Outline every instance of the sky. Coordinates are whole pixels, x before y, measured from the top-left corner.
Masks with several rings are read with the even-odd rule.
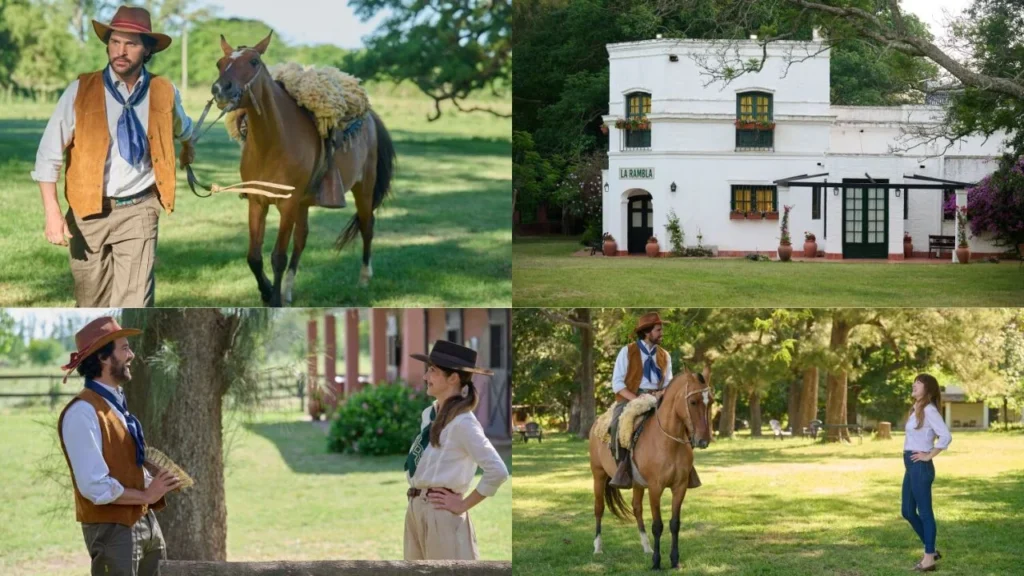
[[[346,0],[273,0],[200,0],[199,5],[219,8],[218,16],[227,18],[234,17],[261,20],[271,26],[290,44],[333,44],[345,49],[357,49],[363,47],[363,39],[373,32],[386,14],[382,12],[364,24],[354,14]]]
[[[27,335],[28,337],[41,338],[48,336],[51,327],[63,317],[73,317],[83,326],[90,321],[101,316],[108,315],[115,310],[62,308],[7,308],[3,310],[17,321],[30,318],[36,318],[35,334]]]
[[[938,39],[946,36],[945,31],[945,24],[950,16],[957,16],[970,4],[970,0],[902,0],[901,5],[904,11],[915,14],[930,28],[933,35]]]

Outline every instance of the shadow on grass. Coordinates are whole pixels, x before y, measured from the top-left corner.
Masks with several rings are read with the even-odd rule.
[[[342,475],[356,473],[392,473],[403,470],[404,456],[387,456],[381,457],[346,455],[327,452],[327,438],[320,427],[311,422],[280,422],[278,423],[250,423],[244,425],[246,429],[272,442],[277,448],[283,459],[291,471],[303,474],[331,474]],[[389,480],[385,483],[400,483],[395,480]]]

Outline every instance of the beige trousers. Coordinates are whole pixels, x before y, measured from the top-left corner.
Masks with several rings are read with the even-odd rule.
[[[478,560],[478,553],[475,532],[468,512],[458,516],[448,511],[435,509],[427,499],[425,492],[419,496],[411,499],[407,509],[404,542],[404,560]]]
[[[157,194],[138,204],[112,209],[105,209],[103,213],[83,219],[79,218],[69,209],[65,219],[73,237],[69,242],[70,265],[74,281],[74,293],[77,307],[150,307],[154,305],[155,291],[154,265],[156,251],[158,220],[161,206]]]

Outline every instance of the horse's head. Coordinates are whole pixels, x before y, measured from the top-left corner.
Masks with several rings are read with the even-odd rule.
[[[224,55],[217,63],[219,76],[210,89],[219,109],[223,110],[226,108],[235,109],[246,105],[245,99],[249,97],[249,88],[265,65],[262,61],[262,57],[270,43],[272,32],[254,47],[240,46],[236,48],[232,48],[221,34],[221,45]]]
[[[703,449],[707,448],[712,438],[710,413],[713,400],[713,390],[710,384],[710,368],[706,365],[702,374],[693,373],[684,367],[683,373],[675,377],[666,392],[665,400],[672,402],[671,406],[675,413],[685,424],[691,445]]]

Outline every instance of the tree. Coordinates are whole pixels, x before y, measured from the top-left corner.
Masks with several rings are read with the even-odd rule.
[[[253,401],[257,393],[252,372],[259,363],[260,338],[268,317],[262,309],[230,311],[208,308],[186,309],[124,309],[123,325],[144,330],[135,345],[135,353],[145,361],[133,363],[133,380],[128,395],[129,408],[143,423],[148,444],[163,451],[198,481],[192,489],[170,496],[167,508],[159,514],[170,559],[226,561],[226,506],[224,488],[223,434],[222,417],[225,397],[230,396],[243,403]]]
[[[464,108],[461,103],[477,90],[488,89],[498,96],[511,79],[512,67],[512,0],[493,0],[489,2],[462,0],[447,2],[432,0],[411,3],[400,0],[354,0],[350,3],[358,17],[365,21],[383,10],[389,13],[373,37],[368,40],[365,50],[348,65],[360,75],[412,82],[424,93],[435,100],[435,111],[428,119],[437,120],[441,115],[441,103],[449,101],[462,112],[484,112],[503,117],[510,116],[485,107]]]
[[[57,341],[50,339],[31,339],[25,353],[31,363],[40,366],[53,366],[58,364],[58,359],[65,355],[65,348]]]
[[[15,320],[4,310],[0,308],[0,356],[5,356],[11,351],[15,342],[18,338],[18,334],[15,330]]]
[[[1015,247],[1024,243],[1024,155],[1016,158],[1006,154],[1001,160],[997,171],[981,180],[977,186],[967,190],[967,204],[969,223],[972,233],[976,235],[987,233],[996,246]]]

